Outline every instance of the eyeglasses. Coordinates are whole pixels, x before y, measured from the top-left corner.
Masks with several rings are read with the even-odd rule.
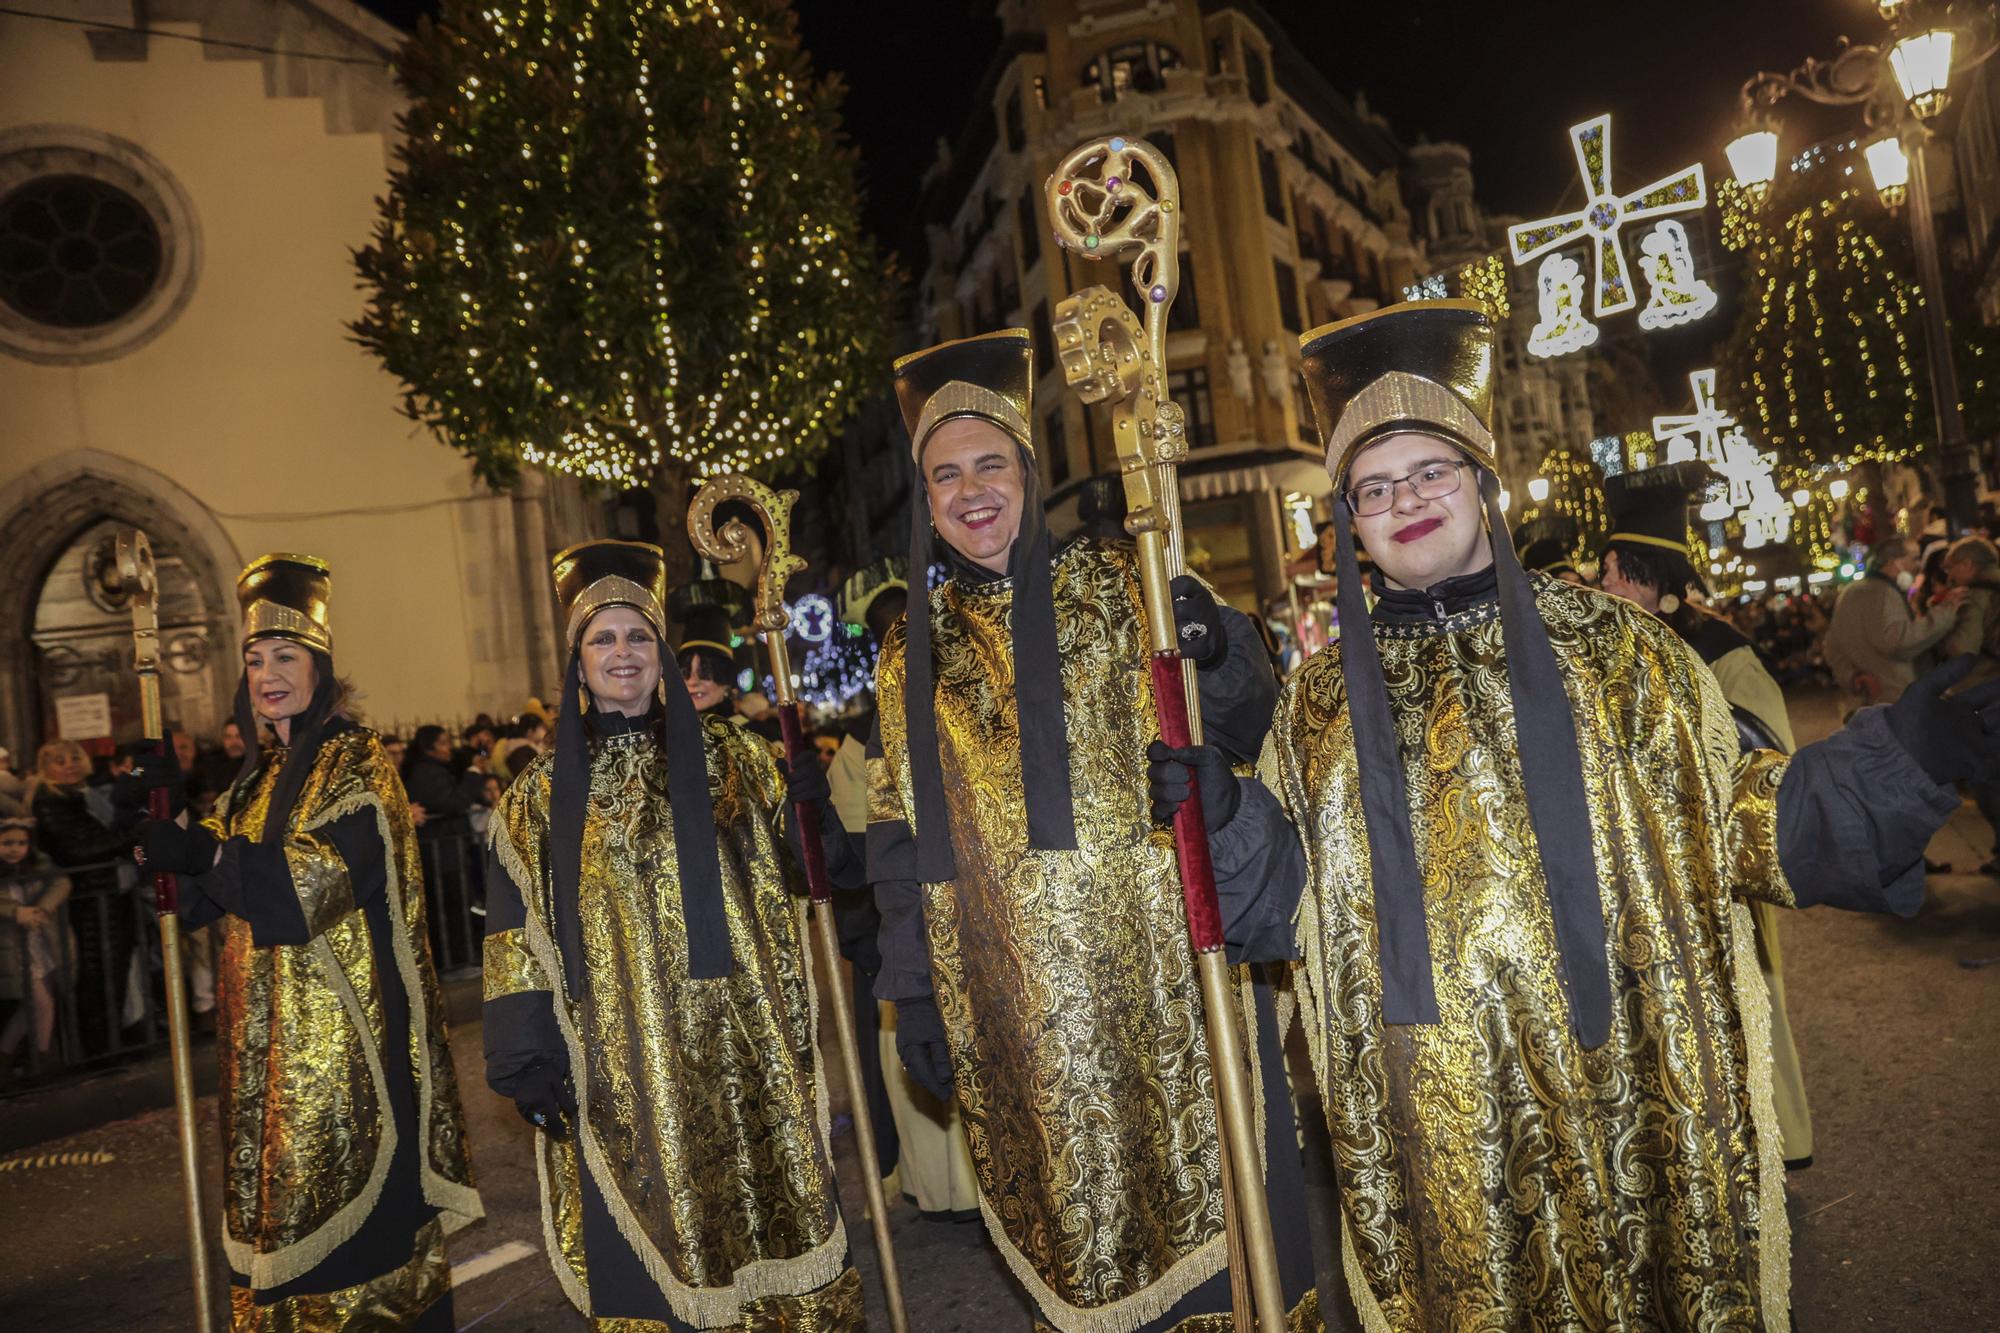
[[[1370,480],[1348,490],[1344,497],[1355,517],[1373,517],[1393,508],[1397,486],[1407,485],[1414,495],[1425,500],[1440,499],[1455,493],[1461,486],[1461,470],[1470,465],[1462,461],[1433,461],[1402,478]]]

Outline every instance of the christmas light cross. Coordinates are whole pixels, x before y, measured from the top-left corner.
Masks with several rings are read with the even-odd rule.
[[[1711,368],[1692,372],[1689,377],[1696,409],[1691,414],[1656,416],[1653,420],[1653,436],[1664,448],[1664,462],[1671,463],[1695,459],[1720,467],[1727,462],[1722,435],[1736,424],[1735,419],[1717,406],[1714,393],[1717,371]]]
[[[1586,197],[1583,207],[1575,212],[1510,227],[1509,240],[1513,263],[1522,265],[1583,235],[1595,240],[1596,264],[1595,315],[1599,318],[1628,309],[1637,303],[1633,283],[1620,243],[1620,230],[1627,224],[1662,215],[1697,210],[1706,205],[1704,168],[1698,163],[1626,195],[1614,194],[1611,183],[1610,116],[1606,114],[1571,127],[1570,133]]]

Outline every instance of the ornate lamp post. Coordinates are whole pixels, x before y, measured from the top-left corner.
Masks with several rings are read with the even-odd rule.
[[[1877,9],[1889,28],[1886,42],[1870,45],[1843,44],[1832,59],[1810,58],[1790,73],[1759,72],[1742,89],[1744,131],[1725,148],[1733,171],[1742,183],[1759,193],[1775,178],[1778,152],[1777,104],[1792,94],[1826,105],[1862,105],[1867,126],[1888,132],[1867,146],[1865,154],[1878,195],[1891,210],[1909,203],[1911,237],[1924,299],[1930,380],[1947,505],[1954,528],[1962,532],[1976,520],[1979,459],[1964,430],[1923,147],[1934,137],[1929,123],[1947,106],[1952,72],[1976,66],[2000,48],[2000,23],[1992,3],[1954,4],[1946,0],[1878,0]]]

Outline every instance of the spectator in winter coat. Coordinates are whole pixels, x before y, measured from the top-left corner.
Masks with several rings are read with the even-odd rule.
[[[0,816],[0,1023],[0,1056],[10,1059],[32,1027],[36,1052],[45,1055],[51,1046],[57,1012],[57,1001],[66,958],[74,952],[63,907],[70,894],[71,885],[32,844],[32,819]]]
[[[1850,709],[1868,705],[1894,703],[1915,679],[1920,660],[1952,630],[1964,594],[1952,589],[1933,611],[1918,617],[1905,598],[1917,570],[1916,546],[1908,537],[1890,536],[1874,547],[1866,576],[1848,587],[1837,602],[1823,647],[1827,664]]]
[[[97,1055],[115,1048],[121,1029],[128,970],[138,934],[133,901],[122,891],[117,861],[129,862],[130,833],[110,826],[92,811],[86,784],[90,766],[87,755],[75,741],[59,740],[45,743],[38,753],[37,776],[30,808],[40,848],[57,867],[69,872],[75,895],[69,909],[78,934],[76,985],[78,1028],[85,1055]]]

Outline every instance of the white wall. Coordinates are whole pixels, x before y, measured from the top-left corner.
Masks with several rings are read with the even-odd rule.
[[[528,691],[528,645],[510,500],[482,494],[461,459],[397,412],[397,385],[343,329],[362,307],[349,252],[367,242],[387,177],[388,141],[378,133],[329,135],[318,98],[267,97],[258,61],[210,58],[198,44],[153,38],[143,62],[96,62],[80,29],[0,16],[7,76],[0,80],[0,131],[40,124],[87,128],[135,142],[176,177],[198,216],[202,268],[186,307],[154,340],[108,363],[42,366],[0,352],[0,489],[71,451],[92,449],[131,459],[171,478],[211,514],[244,560],[272,549],[320,555],[333,564],[336,661],[364,690],[370,715],[381,720],[518,710]]]

